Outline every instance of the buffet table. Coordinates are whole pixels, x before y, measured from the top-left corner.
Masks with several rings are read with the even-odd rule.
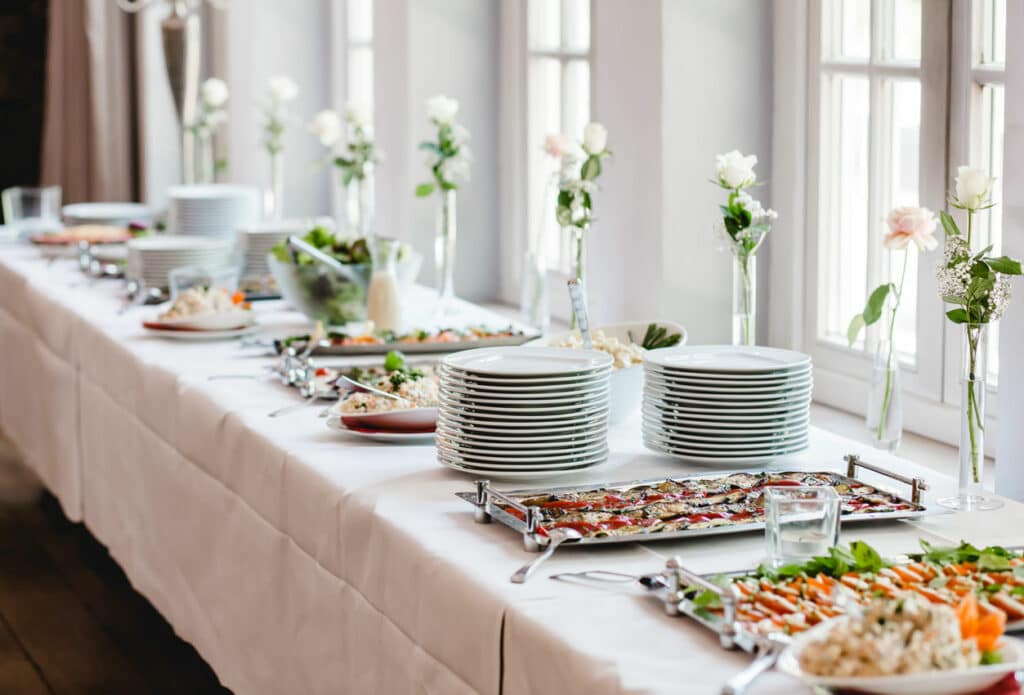
[[[174,343],[146,334],[139,323],[153,308],[121,309],[117,283],[88,283],[71,261],[44,262],[33,249],[7,245],[0,253],[0,425],[73,520],[82,520],[121,565],[133,584],[206,659],[226,686],[239,693],[713,693],[751,657],[721,650],[715,638],[684,618],[668,618],[657,601],[632,585],[582,586],[547,578],[552,573],[597,568],[637,574],[660,570],[669,556],[680,555],[689,568],[711,572],[753,567],[764,556],[762,534],[560,551],[526,585],[512,585],[508,575],[531,556],[508,528],[473,523],[472,508],[453,494],[473,487],[471,479],[437,465],[432,446],[394,446],[350,439],[326,429],[314,406],[274,420],[266,414],[298,397],[269,378],[209,380],[210,375],[260,373],[274,358],[232,342]],[[883,552],[914,551],[919,537],[935,541],[1019,544],[1024,506],[1008,500],[1002,511],[845,527],[842,540],[865,539]],[[611,429],[611,461],[599,470],[559,480],[558,484],[624,480],[710,470],[660,456],[643,449],[636,419]],[[856,451],[874,463],[929,480],[925,503],[955,490],[954,480],[815,428],[810,451],[778,461],[780,468],[844,470],[842,455]],[[301,317],[276,302],[256,306],[261,322],[280,336],[301,327]],[[752,694],[799,691],[796,683],[773,673],[757,682]]]

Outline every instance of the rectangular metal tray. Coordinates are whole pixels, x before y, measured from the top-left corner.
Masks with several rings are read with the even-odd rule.
[[[499,492],[486,480],[477,480],[475,491],[455,493],[476,508],[475,519],[478,523],[488,523],[493,519],[521,533],[526,550],[537,551],[548,544],[548,536],[537,532],[542,516],[539,508],[525,506],[517,498],[549,494],[586,491],[607,488],[625,488],[662,483],[671,480],[681,481],[699,479],[708,480],[748,471],[737,470],[727,472],[614,483],[605,483],[549,488],[539,488]],[[803,473],[828,473],[850,481],[864,482],[857,477],[858,469],[865,469],[910,486],[912,495],[909,500],[883,488],[878,488],[902,502],[914,506],[913,510],[845,515],[842,519],[843,523],[893,520],[915,518],[933,513],[920,503],[920,492],[929,488],[922,478],[910,478],[863,461],[857,456],[852,454],[845,457],[847,471],[845,476],[829,471],[793,471]],[[614,543],[686,539],[720,535],[761,531],[765,526],[764,521],[696,529],[634,534],[623,536],[585,537],[562,545],[592,545]],[[770,468],[760,472],[778,473],[791,471]],[[517,511],[520,517],[502,508],[507,507]]]
[[[313,350],[313,356],[335,356],[384,355],[391,351],[396,350],[406,354],[448,353],[477,348],[492,347],[517,346],[539,337],[539,333],[527,332],[521,334],[494,338],[482,338],[449,342],[394,342],[343,346],[339,345],[322,345]],[[290,346],[300,353],[305,350],[306,342],[294,341]],[[274,340],[274,349],[279,354],[284,351],[283,341]]]

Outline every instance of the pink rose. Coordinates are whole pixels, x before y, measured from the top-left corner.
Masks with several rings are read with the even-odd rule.
[[[543,149],[549,156],[560,159],[569,151],[571,144],[566,136],[562,134],[550,134],[545,139]]]
[[[912,241],[920,251],[927,251],[936,248],[938,243],[934,236],[937,226],[937,220],[934,214],[926,208],[920,207],[901,207],[891,211],[887,219],[889,230],[884,239],[884,246],[889,249],[896,250],[906,250]]]

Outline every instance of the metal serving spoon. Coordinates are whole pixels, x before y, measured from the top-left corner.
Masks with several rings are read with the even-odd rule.
[[[411,403],[410,400],[393,393],[384,391],[357,381],[343,374],[339,380],[357,389],[366,391],[378,395],[402,402]]]
[[[535,570],[554,553],[559,546],[566,542],[580,540],[583,535],[572,528],[557,528],[548,532],[549,542],[545,550],[537,557],[517,570],[511,577],[511,582],[519,584],[525,583]]]

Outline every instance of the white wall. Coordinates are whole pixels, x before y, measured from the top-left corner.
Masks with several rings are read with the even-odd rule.
[[[664,94],[662,117],[664,160],[662,187],[663,215],[661,315],[687,325],[692,343],[729,343],[731,338],[731,257],[727,251],[719,251],[713,231],[724,193],[707,180],[714,176],[714,155],[734,149],[759,155],[758,175],[765,180],[771,172],[772,60],[771,3],[745,0],[717,0],[713,2],[685,2],[666,0],[662,3],[664,60],[662,75]],[[759,302],[758,334],[766,340],[768,259],[764,252],[773,244],[770,236],[758,257]],[[753,194],[769,206],[771,202],[771,187],[758,188]],[[785,262],[774,263],[776,272],[788,272]],[[785,224],[787,210],[781,209],[779,224]]]
[[[1024,499],[1024,427],[1020,427],[1024,413],[1024,365],[1019,351],[1024,342],[1024,279],[1018,278],[1013,281],[1015,297],[1000,324],[999,425],[997,432],[997,450],[995,470],[995,489],[999,494],[1019,500]],[[1024,45],[1010,40],[1006,48],[1005,139],[1003,202],[1004,227],[1002,249],[1005,254],[1018,258],[1024,257]],[[1015,36],[1024,31],[1024,4],[1007,2],[1007,36]]]

